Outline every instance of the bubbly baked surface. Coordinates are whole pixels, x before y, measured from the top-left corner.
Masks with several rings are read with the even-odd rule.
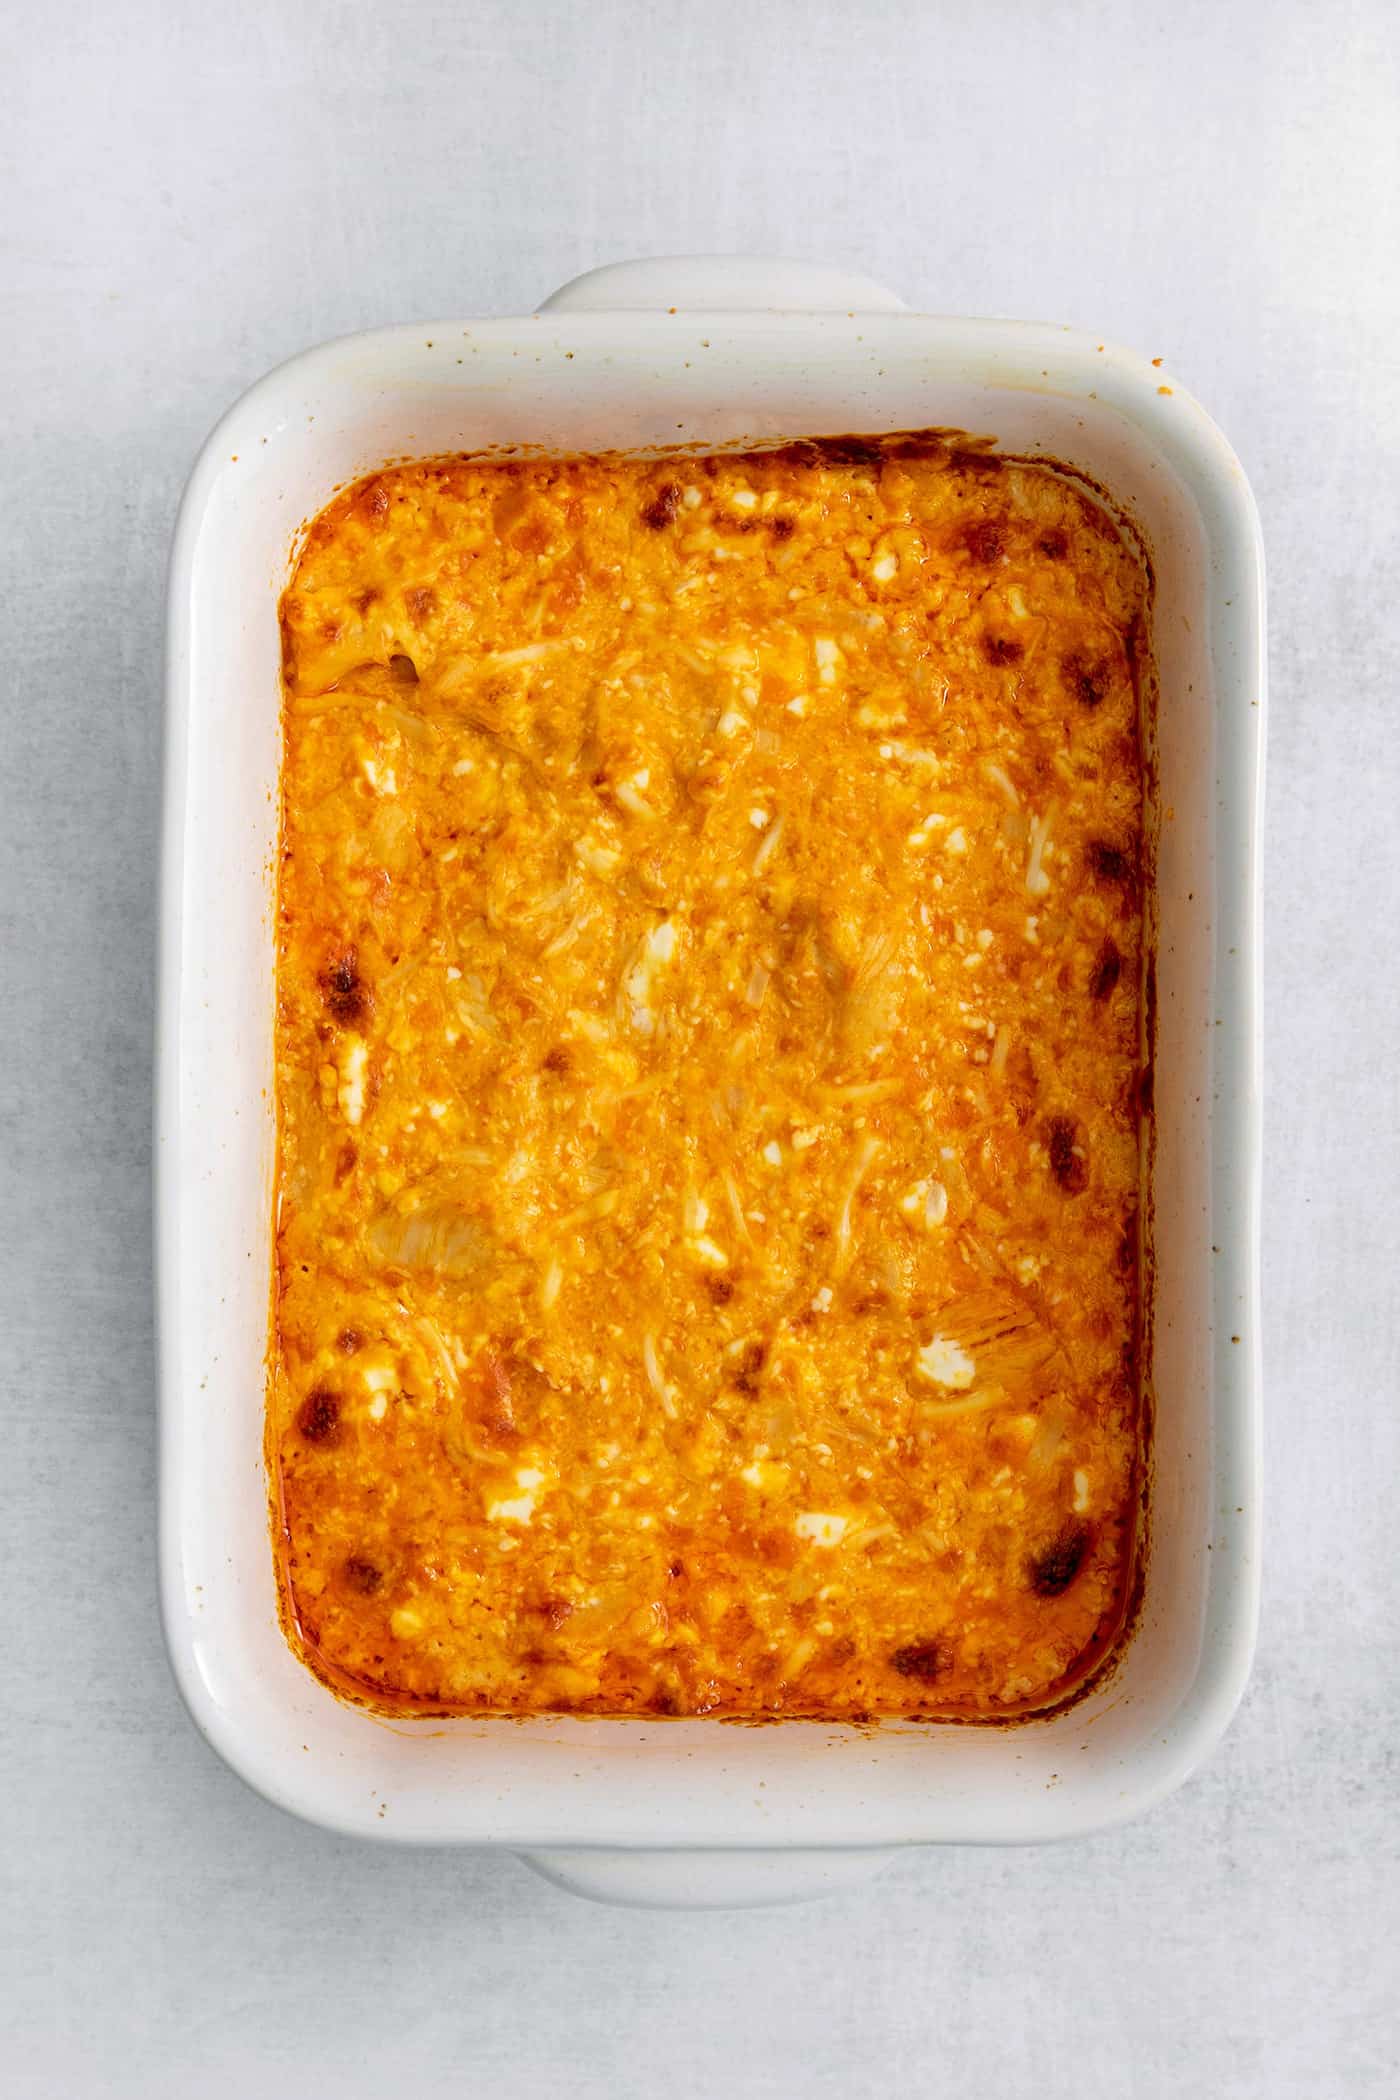
[[[386,470],[339,495],[312,525],[283,601],[285,760],[278,910],[276,1306],[268,1433],[290,1633],[313,1669],[388,1710],[778,1715],[1009,1714],[1053,1701],[1113,1641],[1129,1585],[1137,1491],[1143,779],[1139,732],[1150,584],[1139,553],[1069,478],[930,437],[673,460],[439,461]]]

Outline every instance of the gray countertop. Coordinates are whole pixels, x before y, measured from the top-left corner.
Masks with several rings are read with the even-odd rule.
[[[5,1554],[0,2086],[18,2097],[440,2094],[833,2096],[879,2090],[1326,2100],[1398,2091],[1396,1734],[1400,1731],[1400,1002],[1392,932],[1400,886],[1400,78],[1394,10],[1382,0],[1052,6],[541,3],[191,6],[183,0],[13,0],[6,11],[4,472],[3,1019]],[[709,248],[796,253],[861,267],[926,309],[1063,319],[1161,355],[1224,423],[1255,482],[1271,555],[1273,697],[1267,839],[1267,1586],[1259,1666],[1228,1740],[1187,1788],[1134,1827],[1053,1850],[911,1854],[866,1889],[791,1913],[659,1916],[583,1906],[503,1857],[365,1849],[290,1822],[245,1791],[193,1735],[163,1662],[153,1591],[153,1394],[148,1137],[163,564],[182,477],[214,416],[267,366],[321,337],[389,320],[525,309],[584,266],[637,253]]]

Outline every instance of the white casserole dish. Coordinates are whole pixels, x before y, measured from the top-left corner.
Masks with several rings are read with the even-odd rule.
[[[1250,1667],[1258,1594],[1258,820],[1264,701],[1262,553],[1256,512],[1238,460],[1204,412],[1146,360],[1057,327],[914,316],[868,281],[804,265],[696,258],[615,266],[575,282],[531,318],[382,330],[314,349],[262,380],[222,421],[199,457],[180,512],[170,579],[157,1131],[161,1601],[173,1668],[197,1725],[248,1783],[290,1812],[365,1838],[513,1846],[568,1884],[627,1901],[777,1901],[863,1874],[898,1845],[1043,1840],[1094,1830],[1138,1813],[1183,1780],[1225,1728]],[[1094,476],[1139,523],[1156,567],[1160,793],[1155,1325],[1150,1541],[1141,1609],[1120,1661],[1081,1701],[1051,1719],[1004,1727],[889,1724],[867,1731],[802,1722],[753,1729],[700,1721],[385,1721],[336,1701],[290,1653],[279,1627],[262,1452],[272,1156],[273,875],[279,755],[279,597],[296,531],[341,484],[390,459],[521,443],[571,451],[930,427],[994,434],[1004,450],[1062,460]]]

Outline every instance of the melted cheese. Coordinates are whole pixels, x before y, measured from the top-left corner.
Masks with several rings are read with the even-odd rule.
[[[276,1351],[268,1414],[292,1636],[323,1676],[389,1710],[1004,1715],[1053,1700],[1106,1645],[1124,1608],[1135,1498],[1142,681],[1148,585],[1140,559],[1083,491],[1044,468],[960,454],[936,440],[684,461],[437,462],[385,471],[339,496],[313,524],[283,602],[285,763],[279,933]]]

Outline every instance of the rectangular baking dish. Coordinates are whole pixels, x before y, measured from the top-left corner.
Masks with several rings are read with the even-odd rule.
[[[160,1584],[167,1643],[184,1698],[209,1741],[252,1786],[294,1814],[360,1837],[514,1846],[574,1885],[643,1901],[754,1900],[830,1886],[906,1843],[1030,1841],[1091,1831],[1138,1813],[1181,1781],[1219,1736],[1242,1692],[1253,1644],[1258,1588],[1258,817],[1264,718],[1263,565],[1257,514],[1239,463],[1207,415],[1148,360],[1057,327],[915,316],[868,281],[812,266],[694,258],[614,266],[567,287],[533,317],[382,330],[317,348],[263,379],[223,420],[198,458],[179,517],[170,576],[156,1187],[160,1364]],[[278,599],[296,532],[339,485],[391,459],[509,445],[563,451],[687,446],[929,426],[994,435],[1003,450],[1061,461],[1094,477],[1139,525],[1155,565],[1160,829],[1151,1509],[1141,1608],[1118,1663],[1080,1701],[1050,1718],[997,1728],[940,1724],[726,1726],[708,1721],[386,1721],[337,1701],[290,1653],[278,1624],[262,1447],[272,1160],[273,893],[279,753]]]

